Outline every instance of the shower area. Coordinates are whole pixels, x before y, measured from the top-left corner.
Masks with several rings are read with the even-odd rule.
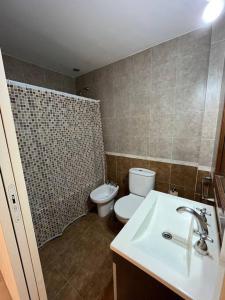
[[[66,299],[75,299],[79,300],[86,299],[94,300],[113,299],[112,274],[112,260],[109,245],[116,234],[109,227],[106,220],[99,218],[96,212],[90,211],[89,198],[90,192],[105,181],[105,161],[100,106],[100,101],[19,82],[7,80],[8,89],[22,164],[34,229],[39,252],[46,289],[49,300]]]
[[[14,119],[29,201],[38,247],[42,246],[47,242],[62,234],[65,228],[75,220],[88,213],[88,199],[90,192],[104,180],[104,151],[100,110],[100,101],[90,99],[20,83],[8,80],[8,87]]]

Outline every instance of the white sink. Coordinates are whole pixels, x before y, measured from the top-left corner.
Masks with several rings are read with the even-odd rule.
[[[188,276],[190,267],[192,232],[193,234],[193,217],[187,214],[183,215],[177,213],[175,209],[183,204],[177,199],[171,203],[165,203],[164,199],[154,199],[153,204],[147,215],[146,215],[131,241],[135,247],[139,248],[140,251],[145,252],[145,254],[153,256],[162,262],[181,274]],[[163,237],[163,233],[171,235],[172,239],[167,239]]]
[[[124,227],[111,244],[111,249],[115,252],[167,286],[185,299],[212,300],[216,300],[218,291],[217,284],[217,278],[225,268],[219,262],[219,253],[220,249],[214,208],[212,206],[206,205],[186,199],[154,191],[151,191],[129,221]],[[192,232],[196,229],[196,223],[192,215],[187,213],[180,214],[175,210],[181,206],[186,206],[193,209],[206,207],[211,214],[208,218],[208,223],[209,235],[214,241],[212,244],[208,242],[209,256],[202,256],[197,253],[193,246],[199,237]],[[163,232],[171,233],[172,239],[165,239],[162,235]]]

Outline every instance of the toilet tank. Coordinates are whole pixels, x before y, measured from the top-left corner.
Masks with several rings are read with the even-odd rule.
[[[155,172],[147,169],[141,168],[131,168],[129,171],[129,189],[130,193],[144,197],[146,197],[146,196],[150,190],[154,189],[155,181]]]

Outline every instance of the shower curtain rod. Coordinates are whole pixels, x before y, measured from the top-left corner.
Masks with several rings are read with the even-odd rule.
[[[80,100],[94,102],[100,102],[100,100],[96,100],[91,98],[87,98],[82,96],[79,96],[75,94],[66,93],[64,92],[51,89],[37,86],[29,84],[16,81],[7,79],[7,83],[10,84],[15,85],[20,87],[29,88],[41,91],[45,91],[54,93],[62,95],[66,97],[70,97],[77,98],[77,100]]]

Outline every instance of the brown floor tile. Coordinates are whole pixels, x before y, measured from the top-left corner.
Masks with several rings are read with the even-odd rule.
[[[61,289],[61,290],[58,294],[54,300],[83,300],[83,299],[75,289],[68,283]],[[49,298],[48,300],[50,300]]]
[[[79,293],[84,299],[101,299],[105,289],[109,285],[112,280],[112,258],[108,255],[102,254],[101,247],[92,252],[90,256],[86,260],[83,265],[77,273],[71,278],[70,283]]]
[[[96,213],[89,213],[88,215],[77,220],[66,229],[62,236],[49,242],[40,249],[40,253],[46,286],[49,299],[84,299],[101,300],[107,288],[110,284],[112,280],[112,260],[110,248],[110,244],[116,234],[118,233],[122,226],[118,226],[118,220],[112,215],[103,219],[99,218]]]
[[[52,265],[53,266],[48,266],[47,268],[43,268],[43,272],[44,278],[45,283],[48,297],[49,300],[51,299],[55,299],[57,294],[62,288],[66,283],[66,280],[64,276]]]

